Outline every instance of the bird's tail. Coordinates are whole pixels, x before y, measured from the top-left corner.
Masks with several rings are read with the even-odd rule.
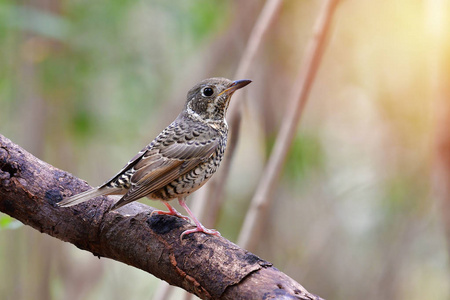
[[[106,187],[98,187],[93,189],[92,189],[75,195],[68,198],[64,199],[58,203],[58,206],[63,207],[67,207],[75,205],[89,200],[95,197],[108,194],[113,194],[119,190],[121,189],[108,188]]]

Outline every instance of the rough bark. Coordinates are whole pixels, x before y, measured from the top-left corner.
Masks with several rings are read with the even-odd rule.
[[[311,294],[298,283],[272,266],[272,264],[241,248],[222,237],[211,236],[201,233],[191,234],[180,240],[180,234],[192,225],[177,217],[161,215],[150,216],[152,208],[139,203],[132,203],[116,211],[108,212],[114,201],[107,197],[101,197],[70,208],[60,208],[55,204],[66,196],[81,192],[89,188],[87,183],[36,158],[0,134],[0,210],[27,225],[61,240],[72,243],[79,248],[91,252],[96,256],[110,258],[144,270],[173,285],[178,286],[205,299],[321,299]]]

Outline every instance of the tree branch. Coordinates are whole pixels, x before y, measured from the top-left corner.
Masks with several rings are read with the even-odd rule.
[[[116,211],[107,212],[113,203],[113,199],[104,196],[70,208],[60,208],[56,205],[63,197],[89,189],[87,183],[36,158],[0,134],[0,210],[39,231],[73,244],[79,248],[91,252],[96,256],[110,258],[144,270],[169,283],[180,287],[204,299],[278,298],[289,299],[321,299],[310,293],[298,283],[272,266],[272,264],[241,248],[224,238],[201,234],[190,234],[180,241],[180,234],[192,225],[177,217],[161,215],[150,216],[152,208],[139,203],[132,203]]]

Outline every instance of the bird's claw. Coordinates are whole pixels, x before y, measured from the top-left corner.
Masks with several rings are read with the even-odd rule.
[[[184,236],[192,233],[199,232],[203,232],[206,234],[218,236],[220,237],[221,236],[220,232],[214,229],[208,229],[203,226],[197,226],[196,228],[192,229],[186,230],[180,235],[180,239],[182,240]]]

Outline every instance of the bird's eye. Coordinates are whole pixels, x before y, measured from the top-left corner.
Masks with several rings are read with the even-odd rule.
[[[212,88],[208,87],[204,88],[202,91],[202,95],[208,97],[212,95],[213,95],[214,91]]]

